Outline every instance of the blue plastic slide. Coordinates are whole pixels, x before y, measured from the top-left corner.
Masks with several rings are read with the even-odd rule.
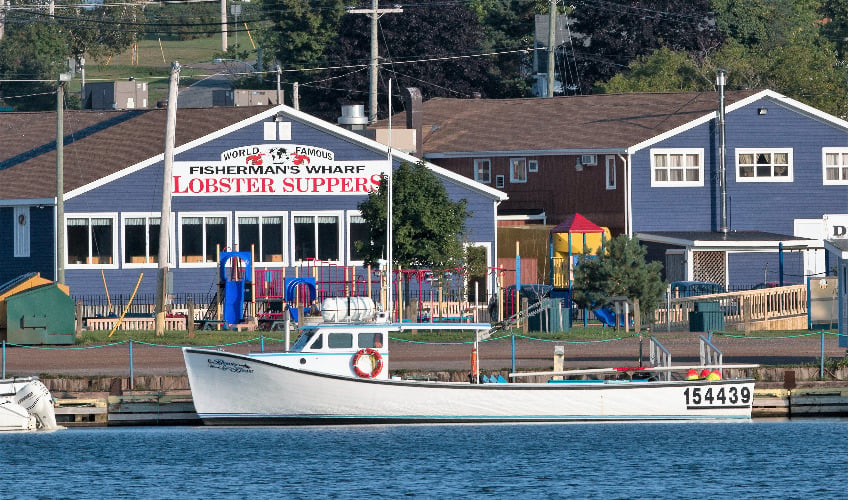
[[[605,326],[615,327],[616,323],[616,319],[615,314],[612,309],[604,308],[600,308],[598,309],[594,309],[593,312],[598,320]],[[619,326],[624,327],[624,321],[622,320]]]

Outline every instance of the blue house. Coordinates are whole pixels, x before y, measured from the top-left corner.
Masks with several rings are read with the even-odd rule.
[[[804,283],[805,277],[823,275],[832,268],[824,249],[824,241],[848,239],[848,122],[769,90],[739,90],[725,92],[723,135],[719,121],[720,92],[635,93],[561,97],[542,99],[433,99],[423,104],[423,157],[445,168],[506,192],[510,198],[499,206],[499,225],[532,224],[554,225],[576,212],[614,233],[635,236],[648,248],[650,259],[664,262],[666,281],[696,280],[717,282],[732,289],[748,288],[764,282]],[[720,170],[723,144],[725,170]]]
[[[804,283],[806,277],[826,275],[830,269],[823,242],[829,239],[845,238],[848,225],[848,123],[767,89],[726,106],[723,134],[717,113],[711,113],[629,148],[629,162],[632,166],[629,202],[629,231],[649,246],[652,257],[664,260],[667,280],[692,279],[735,285],[771,282]]]
[[[281,270],[291,277],[318,262],[339,269],[363,264],[353,242],[363,237],[365,224],[356,206],[379,184],[380,176],[405,161],[415,163],[419,159],[283,105],[271,108],[253,107],[178,109],[171,187],[170,254],[171,293],[214,293],[218,282],[218,251],[253,248],[255,269]],[[67,111],[64,120],[64,155],[56,159],[56,113],[4,113],[0,146],[0,284],[30,271],[54,280],[62,269],[73,297],[131,292],[140,278],[138,293],[155,294],[164,169],[165,109],[129,111]],[[497,204],[507,198],[502,192],[429,164],[453,200],[466,199],[471,216],[467,223],[466,244],[485,248],[487,265],[494,266],[496,252],[495,217]],[[57,159],[62,162],[64,223],[57,232]],[[64,245],[57,244],[57,234],[64,234]],[[65,254],[56,256],[61,245]]]

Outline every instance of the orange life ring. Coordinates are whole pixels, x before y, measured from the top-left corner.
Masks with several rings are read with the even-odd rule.
[[[356,352],[352,360],[353,369],[357,376],[361,378],[375,378],[382,371],[383,365],[383,359],[379,351],[372,348],[363,348]],[[363,371],[359,368],[358,363],[363,355],[369,356],[372,367],[371,373]]]

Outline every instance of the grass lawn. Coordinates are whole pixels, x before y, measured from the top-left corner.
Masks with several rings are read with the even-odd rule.
[[[180,74],[180,86],[184,87],[208,74],[209,70],[196,67],[198,63],[208,63],[221,54],[221,34],[211,37],[184,41],[170,40],[141,40],[138,45],[137,61],[133,60],[132,51],[128,50],[105,61],[86,61],[86,83],[94,82],[127,80],[132,76],[136,81],[148,82],[148,108],[154,108],[157,102],[167,98],[170,71],[170,67],[173,61],[179,61],[182,67]],[[78,74],[69,84],[69,92],[80,93],[82,80]]]

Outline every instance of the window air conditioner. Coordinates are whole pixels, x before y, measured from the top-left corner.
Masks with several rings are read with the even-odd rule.
[[[582,155],[581,158],[581,164],[584,165],[597,165],[597,156],[595,155]]]

